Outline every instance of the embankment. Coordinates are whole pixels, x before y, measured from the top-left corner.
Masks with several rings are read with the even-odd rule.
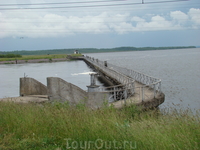
[[[4,61],[0,61],[0,64],[18,64],[33,63],[46,63],[51,62],[49,63],[54,62],[67,61],[71,60],[67,58],[57,58],[55,59],[37,59],[23,60],[18,60]]]

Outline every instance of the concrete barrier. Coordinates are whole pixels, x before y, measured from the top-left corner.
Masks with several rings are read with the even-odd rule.
[[[93,108],[95,108],[102,107],[108,99],[109,97],[109,93],[105,92],[87,92],[76,86],[60,78],[56,77],[48,77],[47,80],[47,86],[44,85],[38,81],[32,78],[26,78],[28,77],[24,78],[20,78],[20,96],[26,96],[37,95],[41,97],[43,95],[47,95],[50,102],[55,102],[55,101],[63,103],[63,102],[67,102],[71,105],[83,104],[88,107]]]
[[[48,96],[50,101],[53,102],[55,101],[60,102],[67,102],[71,105],[83,104],[87,106],[87,107],[94,108],[101,107],[104,103],[106,98],[107,99],[109,95],[108,93],[91,92],[87,92],[76,86],[70,83],[69,83],[62,79],[57,77],[48,77],[47,80]]]
[[[91,108],[98,108],[102,107],[106,105],[108,105],[109,96],[110,96],[108,92],[88,92],[87,95],[88,93],[88,97],[87,106]]]
[[[32,78],[24,77],[25,78],[20,78],[20,96],[33,95],[47,95],[47,87],[45,85],[38,81]]]
[[[44,100],[44,96],[47,97],[48,95],[48,101],[45,97],[45,101],[55,102],[68,102],[70,105],[75,106],[79,104],[82,104],[90,108],[99,108],[105,105],[109,105],[108,101],[112,95],[109,91],[87,92],[83,90],[75,85],[71,84],[60,78],[56,77],[48,77],[47,80],[47,86],[44,85],[38,81],[32,78],[20,78],[20,96],[27,96],[31,97],[31,101],[38,101]],[[159,106],[162,102],[163,104],[165,95],[161,93],[157,93],[155,97],[150,97],[144,101],[140,101],[137,97],[141,97],[137,93],[135,97],[131,97],[126,100],[127,101],[126,105],[128,105],[133,103],[145,109],[149,108],[153,108]],[[121,108],[124,106],[125,102],[124,100],[120,100],[113,103],[111,104],[113,104],[115,108]],[[30,96],[34,96],[35,95],[38,99],[39,100],[34,100],[36,99]],[[27,98],[26,99],[26,101],[30,101]],[[148,91],[146,94],[148,95]]]
[[[56,101],[63,102],[67,101],[71,104],[76,104],[81,101],[85,101],[87,97],[87,92],[86,92],[80,88],[70,83],[69,83],[62,79],[57,77],[48,77],[47,80],[48,94],[50,102],[51,101]]]

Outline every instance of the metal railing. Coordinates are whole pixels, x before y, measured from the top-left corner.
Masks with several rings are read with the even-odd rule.
[[[108,68],[111,68],[115,70],[128,76],[132,78],[138,82],[144,84],[146,86],[148,86],[154,89],[156,90],[154,91],[161,92],[161,79],[158,79],[144,74],[130,69],[124,68],[117,66],[107,63]]]
[[[133,70],[117,66],[110,64],[105,61],[101,61],[85,55],[84,59],[89,62],[95,66],[101,71],[105,73],[118,81],[121,85],[114,86],[102,88],[100,89],[101,93],[106,91],[111,93],[110,99],[117,100],[125,99],[125,100],[129,97],[133,96],[134,94],[138,94],[139,100],[140,98],[143,102],[146,99],[153,97],[155,98],[156,94],[161,93],[161,80],[144,74]],[[143,85],[137,86],[135,85],[135,81],[136,81]]]
[[[113,101],[122,100],[122,98],[125,102],[126,104],[126,99],[127,99],[132,96],[133,96],[135,92],[134,89],[135,89],[134,85],[134,81],[133,81],[129,83],[124,85],[120,84],[122,85],[111,86],[107,87],[103,87],[99,88],[99,92],[105,92],[110,93],[109,101],[111,102]]]

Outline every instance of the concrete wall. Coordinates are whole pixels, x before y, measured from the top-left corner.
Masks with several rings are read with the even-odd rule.
[[[38,81],[32,78],[28,78],[26,77],[24,78],[20,78],[20,96],[31,95],[47,95],[47,87]]]
[[[33,78],[20,78],[20,96],[33,95],[48,95],[49,99],[52,103],[53,101],[64,102],[69,102],[70,105],[83,104],[84,104],[88,107],[93,108],[98,108],[104,106],[108,102],[110,94],[107,92],[87,92],[76,86],[63,80],[63,79],[55,77],[48,77],[47,80],[47,87]],[[161,93],[162,94],[157,94],[155,98],[153,99],[146,100],[135,105],[140,105],[144,108],[149,108],[156,107],[164,102],[164,99],[165,95]],[[123,107],[123,105],[120,106]]]
[[[96,108],[101,107],[108,103],[109,97],[109,93],[103,92],[88,92],[87,95],[88,93],[88,97],[87,106],[91,108]]]
[[[108,99],[108,95],[107,93],[93,92],[87,92],[76,86],[70,83],[69,83],[62,79],[57,77],[48,77],[47,80],[48,95],[49,99],[52,103],[53,101],[64,102],[69,102],[70,105],[74,105],[82,103],[91,108],[101,107],[106,99]]]
[[[165,97],[164,93],[160,93],[156,95],[155,98],[151,98],[141,102],[138,104],[137,105],[137,106],[141,106],[143,109],[147,109],[156,108],[163,103],[164,103],[165,99]]]
[[[62,102],[69,101],[71,105],[72,104],[76,104],[81,101],[85,101],[87,97],[87,92],[86,92],[80,88],[72,84],[67,82],[64,80],[60,78],[54,77],[48,77],[47,80],[48,94],[50,101],[57,101]]]

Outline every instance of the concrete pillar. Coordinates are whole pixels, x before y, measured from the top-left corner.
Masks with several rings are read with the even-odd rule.
[[[91,75],[91,85],[87,86],[88,88],[88,92],[98,92],[99,91],[99,87],[100,86],[96,85],[96,75],[98,74],[94,73],[89,74]]]
[[[107,67],[107,61],[104,61],[104,66]]]

